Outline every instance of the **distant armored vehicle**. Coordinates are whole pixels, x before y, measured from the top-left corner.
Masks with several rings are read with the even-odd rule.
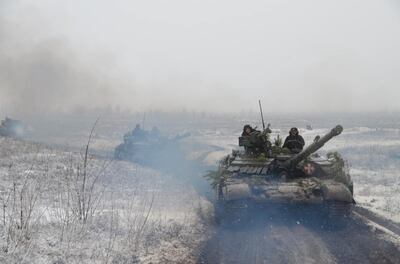
[[[135,162],[147,166],[161,168],[165,168],[169,166],[176,166],[175,160],[179,161],[184,158],[179,146],[179,140],[180,140],[191,135],[188,133],[178,135],[173,138],[169,138],[165,136],[161,135],[160,131],[155,126],[150,132],[143,129],[137,124],[136,128],[124,135],[124,142],[115,148],[114,158],[118,160],[125,160]]]
[[[18,120],[11,119],[7,117],[5,119],[1,121],[0,128],[0,136],[11,137],[19,138],[24,136],[26,129],[25,125],[20,121]]]
[[[280,147],[281,141],[279,137],[269,151],[256,153],[240,150],[233,150],[231,154],[221,160],[218,171],[209,175],[213,180],[213,184],[217,193],[217,213],[222,216],[228,212],[240,208],[246,208],[253,205],[269,203],[312,204],[320,204],[327,209],[327,215],[331,217],[344,216],[349,214],[353,198],[353,184],[351,180],[345,163],[338,153],[330,153],[325,158],[314,153],[331,139],[340,134],[344,129],[339,125],[322,137],[317,136],[313,143],[296,155]],[[249,149],[264,149],[254,145],[259,143],[251,137],[259,138],[262,132],[251,136],[239,138],[239,145]]]

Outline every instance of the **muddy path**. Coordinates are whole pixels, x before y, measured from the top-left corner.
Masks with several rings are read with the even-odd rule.
[[[280,208],[275,206],[252,213],[251,220],[240,224],[236,223],[228,223],[215,225],[212,235],[202,249],[198,263],[208,264],[221,263],[266,263],[270,264],[281,263],[400,263],[400,249],[397,236],[393,232],[391,237],[379,228],[371,224],[371,220],[358,213],[339,224],[332,224],[328,222],[318,213],[309,208]]]

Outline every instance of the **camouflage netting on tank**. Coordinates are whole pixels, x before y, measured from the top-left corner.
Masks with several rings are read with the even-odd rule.
[[[218,172],[220,171],[210,171],[212,170],[208,171],[204,177],[209,181],[213,189],[217,188],[218,185],[221,181],[221,177],[222,177],[221,173]]]
[[[226,168],[230,159],[230,155],[228,155],[224,157],[220,162],[218,170],[209,170],[204,176],[210,183],[212,187],[214,189],[225,179],[224,176],[228,172]]]

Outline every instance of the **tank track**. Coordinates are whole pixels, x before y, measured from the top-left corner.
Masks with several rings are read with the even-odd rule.
[[[218,224],[233,226],[237,226],[244,225],[250,221],[250,216],[249,211],[251,208],[247,200],[241,200],[239,201],[231,202],[227,204],[223,201],[218,201],[215,205],[215,222]]]
[[[327,204],[328,214],[329,218],[338,218],[349,217],[351,212],[351,204],[347,203],[348,202],[331,201],[329,202],[327,202]]]

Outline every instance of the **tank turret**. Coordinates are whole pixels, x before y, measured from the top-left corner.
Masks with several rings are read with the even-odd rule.
[[[299,164],[301,161],[305,159],[318,150],[322,147],[323,147],[325,143],[332,139],[332,138],[341,134],[344,128],[340,125],[338,125],[335,127],[328,133],[322,137],[317,136],[314,140],[314,142],[302,151],[291,158],[287,160],[283,163],[283,167],[288,168],[292,168]]]

